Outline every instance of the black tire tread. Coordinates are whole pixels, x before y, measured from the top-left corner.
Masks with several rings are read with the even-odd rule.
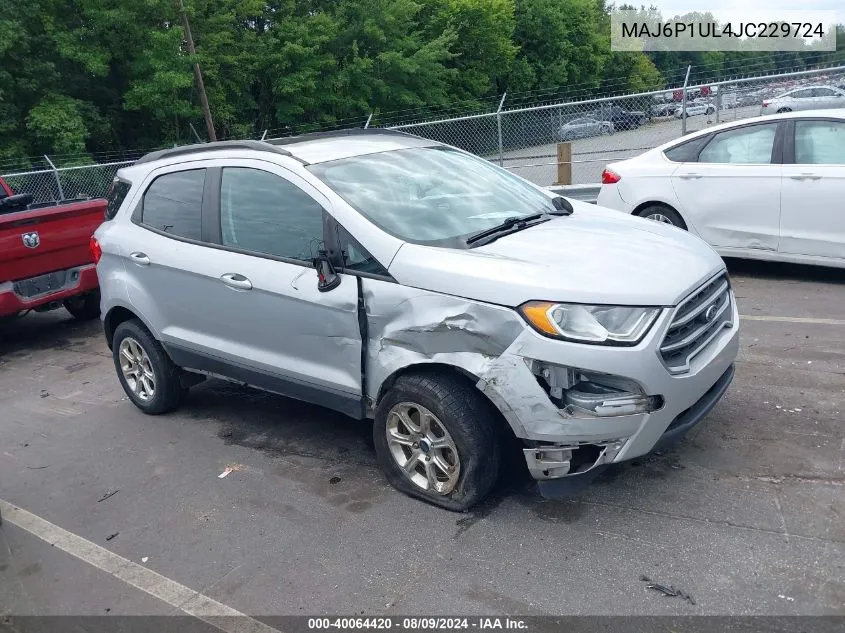
[[[130,319],[119,324],[114,332],[112,348],[114,364],[120,383],[130,400],[143,412],[152,415],[159,415],[173,410],[182,402],[183,392],[180,377],[180,370],[172,361],[160,344],[139,319]],[[135,399],[134,395],[128,387],[120,369],[119,358],[119,345],[122,338],[130,335],[138,341],[145,350],[151,361],[156,378],[156,396],[148,403],[143,403]]]
[[[643,218],[655,211],[658,211],[673,220],[673,224],[678,227],[687,230],[687,226],[682,217],[675,209],[667,205],[660,203],[653,203],[648,205],[637,211],[636,215]]]
[[[374,439],[378,459],[390,483],[406,494],[452,511],[465,511],[486,497],[494,486],[499,472],[500,454],[498,422],[490,404],[465,378],[444,372],[424,371],[401,375],[377,406]],[[416,402],[432,411],[449,430],[460,451],[461,473],[458,483],[450,495],[444,496],[423,491],[410,482],[401,471],[387,448],[384,430],[387,413],[394,404],[404,400]]]
[[[68,312],[76,319],[80,321],[86,321],[96,319],[100,314],[100,292],[96,290],[79,297],[75,297],[71,299],[83,299],[84,303],[80,306],[75,306],[70,299],[64,301],[63,305]]]

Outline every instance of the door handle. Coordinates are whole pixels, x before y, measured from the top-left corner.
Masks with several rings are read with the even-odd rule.
[[[803,174],[793,175],[789,177],[794,180],[818,180],[822,178],[821,176],[810,173],[805,173]]]
[[[680,174],[679,177],[683,179],[698,179],[702,178],[702,175],[697,173],[690,173],[686,174]]]
[[[142,266],[146,266],[151,263],[149,257],[145,253],[141,252],[132,252],[129,256],[132,261],[136,264]]]
[[[249,279],[240,274],[234,273],[228,273],[222,275],[220,278],[223,283],[232,288],[239,290],[249,290],[253,287]]]

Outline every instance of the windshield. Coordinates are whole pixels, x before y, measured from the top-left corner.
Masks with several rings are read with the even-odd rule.
[[[485,160],[446,148],[405,148],[312,165],[308,168],[347,202],[372,222],[388,233],[405,241],[432,245],[455,246],[463,237],[497,226],[507,219],[555,211],[551,199],[516,176],[495,167]]]

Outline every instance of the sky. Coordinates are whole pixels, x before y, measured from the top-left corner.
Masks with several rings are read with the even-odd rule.
[[[837,11],[838,22],[842,22],[845,17],[845,2],[841,0],[744,0],[740,2],[732,0],[626,0],[631,4],[649,6],[653,5],[659,8],[664,18],[697,10],[702,12],[709,11],[719,20],[723,20],[729,15],[732,20],[751,19],[776,19],[774,14],[779,10],[787,10],[795,12],[802,12],[814,10],[829,11]],[[750,18],[742,18],[745,12],[756,12],[756,15],[749,13]]]

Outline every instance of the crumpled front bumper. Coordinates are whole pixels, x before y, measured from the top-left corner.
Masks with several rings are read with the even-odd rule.
[[[672,374],[663,363],[659,348],[672,319],[673,310],[665,310],[644,340],[635,347],[611,347],[575,344],[547,339],[527,328],[481,377],[477,385],[500,410],[517,436],[525,443],[526,462],[533,477],[540,481],[540,488],[551,494],[558,479],[582,478],[605,465],[632,459],[650,452],[659,445],[682,435],[700,421],[716,404],[730,384],[739,347],[738,314],[735,300],[731,294],[731,322],[693,358],[688,373]],[[579,417],[558,407],[530,368],[532,360],[582,371],[619,377],[635,382],[645,395],[662,397],[662,406],[649,412],[603,417]],[[570,451],[584,450],[585,446],[592,452],[589,462],[570,469]]]
[[[718,402],[727,390],[733,379],[735,372],[735,368],[732,364],[718,381],[691,407],[675,418],[667,429],[660,437],[651,452],[667,447],[678,441],[695,426],[702,421]],[[538,490],[543,497],[551,499],[568,496],[587,485],[614,463],[610,460],[596,465],[586,472],[553,479],[537,480]]]

